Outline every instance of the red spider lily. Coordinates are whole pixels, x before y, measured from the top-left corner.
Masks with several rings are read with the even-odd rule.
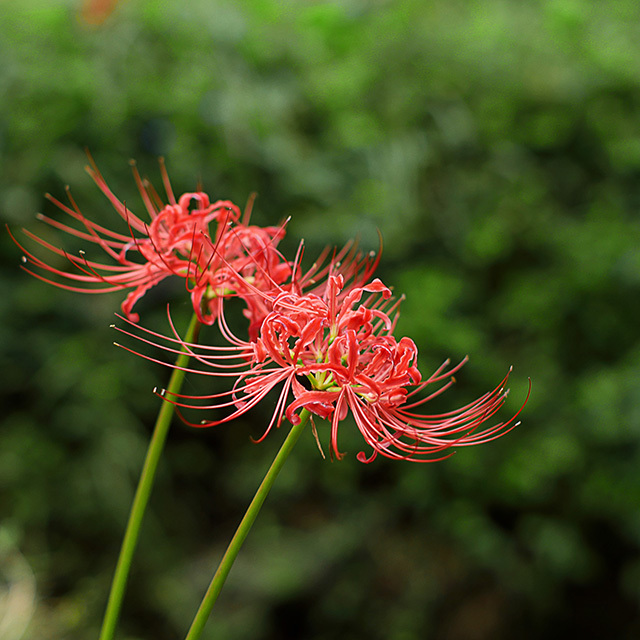
[[[89,260],[82,250],[77,257],[24,229],[28,237],[55,255],[65,257],[73,267],[69,270],[50,264],[25,248],[9,233],[24,253],[23,261],[36,267],[40,272],[23,267],[29,273],[51,284],[72,291],[95,293],[130,290],[121,308],[128,319],[138,322],[139,317],[133,310],[134,305],[151,288],[170,275],[183,278],[191,294],[194,310],[203,324],[213,324],[217,319],[218,299],[233,296],[242,297],[247,306],[244,312],[250,322],[249,333],[251,341],[256,339],[263,319],[271,309],[269,292],[277,294],[286,280],[286,289],[301,294],[303,290],[323,293],[329,273],[341,273],[352,287],[369,280],[378,265],[379,253],[359,253],[356,242],[350,242],[340,251],[325,249],[308,271],[302,272],[299,266],[303,247],[302,242],[295,263],[288,263],[275,247],[284,235],[284,225],[267,227],[250,226],[251,200],[242,220],[239,208],[230,201],[210,202],[208,195],[201,191],[184,194],[176,201],[163,161],[160,166],[169,204],[164,204],[151,185],[133,168],[135,180],[150,219],[148,223],[132,213],[112,192],[91,158],[87,171],[128,226],[129,234],[122,234],[102,227],[84,216],[69,193],[70,207],[47,194],[47,198],[76,222],[75,227],[42,215],[38,216],[42,221],[71,235],[98,245],[113,261],[110,265]]]
[[[174,353],[185,347],[196,360],[213,370],[196,371],[214,376],[234,378],[230,391],[204,396],[171,395],[167,399],[177,406],[230,411],[225,417],[196,424],[187,422],[193,426],[213,426],[239,417],[260,402],[273,389],[281,385],[273,416],[262,438],[285,418],[295,425],[300,421],[299,412],[304,408],[313,414],[331,421],[330,451],[338,459],[343,457],[338,448],[338,427],[350,410],[361,433],[373,452],[368,456],[362,451],[357,456],[361,462],[370,462],[379,454],[390,458],[425,462],[443,459],[451,455],[453,447],[475,445],[498,438],[517,426],[515,420],[524,406],[508,421],[480,429],[502,406],[507,396],[507,375],[496,388],[460,409],[437,415],[419,414],[418,408],[444,391],[454,383],[454,375],[467,360],[451,367],[448,360],[424,381],[417,367],[417,348],[413,341],[405,337],[398,341],[392,334],[397,318],[397,302],[393,301],[390,290],[377,278],[367,285],[354,287],[343,294],[344,279],[342,275],[329,275],[323,296],[308,294],[300,295],[283,289],[271,302],[272,309],[261,325],[259,338],[252,342],[243,341],[232,334],[220,309],[220,327],[230,346],[218,347],[185,344],[172,326],[174,337],[167,338],[145,329],[148,338],[120,330],[147,343]],[[432,385],[438,387],[425,395],[420,393]]]
[[[128,318],[136,322],[139,316],[132,311],[134,305],[149,289],[171,275],[182,277],[190,291],[195,311],[202,323],[211,324],[215,321],[217,305],[213,302],[219,296],[242,295],[235,289],[252,279],[256,287],[266,283],[268,288],[289,278],[292,269],[276,250],[277,243],[284,235],[284,227],[249,227],[250,205],[241,221],[239,207],[228,201],[210,202],[208,195],[201,191],[184,194],[176,201],[165,168],[161,161],[162,176],[169,203],[164,205],[153,188],[142,180],[134,165],[134,177],[151,221],[147,223],[134,214],[115,196],[90,157],[89,174],[128,226],[130,234],[123,234],[104,228],[84,216],[69,194],[70,207],[47,194],[48,198],[77,223],[74,227],[42,215],[39,219],[80,239],[97,244],[113,260],[110,265],[86,259],[84,252],[75,257],[25,229],[24,234],[54,254],[67,258],[74,269],[66,270],[50,264],[28,251],[14,239],[24,252],[24,262],[58,278],[54,280],[41,273],[25,268],[32,275],[67,290],[98,293],[130,289],[121,309]]]

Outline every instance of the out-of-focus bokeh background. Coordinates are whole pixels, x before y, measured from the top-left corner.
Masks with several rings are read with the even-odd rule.
[[[437,1],[123,0],[117,4],[28,0],[0,3],[0,212],[16,233],[24,226],[63,247],[68,239],[35,220],[36,211],[59,215],[44,193],[64,199],[67,184],[85,215],[114,228],[117,216],[84,171],[88,147],[115,193],[137,212],[142,208],[128,165],[131,157],[160,189],[157,156],[165,156],[175,192],[194,190],[199,181],[210,195],[243,204],[257,190],[254,221],[272,225],[291,215],[285,252],[305,237],[308,256],[357,235],[364,250],[377,249],[379,229],[385,242],[379,276],[406,296],[398,331],[417,342],[425,374],[446,359],[472,358],[437,408],[455,408],[495,386],[511,364],[515,367],[505,417],[521,405],[530,375],[534,388],[519,429],[491,445],[462,450],[445,462],[425,466],[379,459],[367,467],[354,459],[363,442],[352,423],[344,423],[340,442],[349,455],[341,463],[321,459],[311,434],[302,440],[278,481],[216,607],[205,638],[260,639],[496,640],[511,638],[638,638],[640,628],[640,9],[636,0],[575,0],[459,2]],[[123,296],[85,296],[54,289],[19,270],[21,250],[1,234],[0,356],[2,421],[0,428],[0,555],[3,638],[31,640],[95,639],[137,476],[159,404],[150,389],[165,382],[169,372],[113,347],[112,323]],[[168,441],[122,615],[119,638],[163,640],[183,637],[217,561],[284,435],[280,432],[255,445],[273,407],[267,403],[245,419],[211,430],[191,430],[176,421]],[[164,302],[169,295],[178,324],[186,325],[189,310],[180,285],[167,285],[138,304],[145,325],[165,330]],[[318,427],[326,447],[327,427]]]

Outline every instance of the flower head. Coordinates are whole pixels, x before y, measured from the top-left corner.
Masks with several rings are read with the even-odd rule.
[[[173,352],[182,347],[207,368],[198,373],[234,379],[230,391],[200,397],[177,395],[166,398],[179,407],[194,407],[228,411],[223,417],[190,425],[211,426],[229,421],[245,413],[265,398],[271,390],[281,387],[273,415],[263,437],[285,418],[295,425],[300,419],[299,412],[304,409],[331,422],[330,450],[335,457],[342,458],[338,443],[339,426],[350,411],[372,453],[358,453],[359,461],[370,462],[379,454],[391,458],[426,462],[450,456],[453,448],[488,442],[515,428],[518,413],[509,420],[487,427],[483,426],[502,406],[507,396],[507,375],[496,388],[460,409],[437,415],[419,413],[420,407],[453,384],[455,374],[467,360],[453,366],[446,362],[425,380],[417,367],[417,347],[411,339],[404,337],[398,340],[393,336],[398,307],[389,290],[379,279],[344,291],[344,277],[340,275],[329,275],[322,297],[315,294],[297,294],[283,289],[270,303],[271,310],[263,320],[257,340],[249,342],[239,339],[229,330],[222,313],[220,325],[229,347],[200,347],[184,344],[174,329],[174,337],[158,342],[159,335],[143,329],[151,337],[135,336],[146,342]]]
[[[340,273],[352,287],[367,282],[377,267],[380,254],[359,252],[356,242],[349,242],[340,250],[326,248],[306,272],[300,266],[304,245],[301,241],[295,262],[286,261],[276,247],[285,234],[285,225],[262,227],[249,224],[252,202],[251,198],[243,216],[236,205],[226,200],[211,202],[208,195],[200,190],[175,197],[163,161],[160,166],[168,203],[164,203],[148,181],[142,179],[133,163],[134,177],[148,216],[148,222],[135,214],[112,192],[90,156],[87,171],[128,227],[128,234],[114,231],[97,224],[83,214],[69,193],[69,206],[47,194],[47,198],[72,219],[70,224],[40,214],[40,220],[75,237],[98,246],[109,258],[108,262],[91,261],[82,250],[76,256],[25,229],[25,235],[53,255],[65,258],[70,266],[60,266],[55,259],[49,262],[28,250],[8,231],[23,252],[24,269],[40,279],[70,291],[93,293],[128,291],[121,307],[127,319],[137,322],[140,317],[132,309],[147,291],[169,276],[182,278],[191,297],[194,310],[202,324],[212,324],[217,321],[221,301],[230,297],[240,297],[246,305],[244,312],[249,321],[249,339],[256,340],[263,320],[270,311],[273,298],[283,290],[298,293],[313,291],[319,295],[324,291],[330,274]]]
[[[129,290],[121,309],[130,320],[139,320],[132,308],[148,290],[169,276],[182,277],[191,295],[195,311],[202,323],[211,324],[215,321],[216,298],[242,294],[237,289],[252,279],[268,283],[268,288],[289,278],[292,269],[275,248],[284,234],[284,227],[258,227],[249,225],[250,206],[241,221],[240,209],[230,201],[211,202],[208,195],[201,191],[186,193],[175,199],[163,162],[160,166],[169,204],[164,204],[149,183],[143,180],[134,165],[134,176],[149,218],[148,222],[136,215],[114,195],[90,157],[89,174],[127,225],[129,233],[119,233],[97,224],[84,215],[69,194],[70,207],[49,195],[46,196],[72,219],[73,224],[67,224],[46,216],[39,216],[42,221],[71,235],[99,246],[110,259],[108,263],[89,260],[83,252],[75,256],[24,229],[28,237],[52,253],[66,258],[71,264],[71,269],[61,268],[44,260],[27,250],[14,239],[24,252],[23,261],[32,265],[38,270],[25,269],[37,277],[67,290],[93,293]]]

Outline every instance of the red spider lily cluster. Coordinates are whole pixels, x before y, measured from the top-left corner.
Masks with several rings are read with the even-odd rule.
[[[84,216],[70,195],[70,207],[48,195],[49,199],[78,224],[74,227],[42,215],[41,220],[78,238],[97,244],[112,261],[106,264],[89,260],[83,251],[75,257],[24,229],[27,236],[53,253],[66,257],[71,264],[71,270],[65,270],[48,263],[23,247],[25,261],[38,268],[38,273],[24,268],[37,277],[65,289],[93,293],[100,293],[127,289],[131,290],[122,304],[123,313],[131,320],[138,321],[139,317],[133,310],[134,305],[151,288],[169,276],[177,276],[183,279],[190,293],[198,319],[205,324],[213,324],[215,320],[215,300],[218,296],[241,295],[244,282],[257,278],[259,286],[281,283],[291,275],[289,266],[277,251],[277,243],[284,235],[284,228],[249,226],[250,206],[241,221],[240,209],[228,200],[211,203],[208,195],[200,191],[184,194],[176,200],[165,169],[161,162],[163,179],[169,203],[165,205],[148,182],[143,181],[134,166],[134,176],[149,217],[148,223],[136,215],[113,194],[93,162],[86,170],[128,226],[129,234],[115,232],[101,226]],[[58,278],[54,281],[42,272]]]
[[[47,262],[27,249],[14,238],[24,253],[23,262],[39,270],[22,267],[37,278],[71,291],[97,293],[130,290],[122,304],[122,311],[128,319],[137,322],[139,317],[132,308],[148,290],[169,276],[177,276],[183,279],[200,323],[215,324],[219,298],[241,297],[247,305],[245,313],[250,322],[249,335],[255,336],[266,313],[265,299],[255,295],[256,290],[267,293],[288,280],[290,290],[321,287],[323,278],[339,264],[338,271],[354,283],[366,282],[376,268],[378,259],[375,255],[362,255],[353,242],[336,252],[324,251],[309,272],[292,271],[293,263],[286,261],[277,249],[278,242],[285,236],[285,225],[265,227],[250,225],[251,201],[243,214],[233,202],[221,200],[211,203],[208,195],[201,191],[185,193],[176,200],[163,161],[160,166],[168,204],[164,204],[149,182],[142,179],[134,165],[134,177],[149,218],[147,222],[134,213],[114,195],[90,157],[89,174],[126,224],[128,234],[116,232],[97,224],[85,216],[69,193],[70,207],[47,194],[47,198],[77,224],[72,226],[43,215],[38,219],[71,235],[99,246],[112,262],[102,263],[87,259],[84,250],[74,256],[25,229],[26,236],[52,253],[66,258],[70,266],[63,268]]]
[[[456,447],[475,445],[498,438],[519,424],[516,420],[526,401],[511,419],[485,426],[506,401],[508,373],[496,388],[463,407],[444,414],[432,415],[420,412],[423,405],[449,388],[466,359],[452,367],[448,360],[426,379],[417,368],[418,349],[411,338],[394,336],[399,303],[379,278],[372,278],[380,257],[359,252],[354,242],[339,250],[325,250],[308,272],[301,269],[302,243],[294,260],[288,262],[277,248],[286,228],[249,226],[250,205],[244,214],[230,201],[212,201],[201,190],[175,198],[163,163],[161,172],[169,204],[163,204],[155,190],[134,170],[135,179],[150,219],[146,222],[131,212],[111,191],[93,162],[87,171],[128,227],[129,234],[115,233],[86,218],[70,196],[70,206],[49,198],[78,225],[70,226],[48,217],[40,217],[48,224],[99,246],[113,262],[106,264],[87,259],[84,252],[75,257],[26,230],[27,236],[54,254],[69,259],[69,270],[50,264],[23,248],[26,262],[40,270],[32,274],[68,290],[98,292],[130,290],[122,306],[125,321],[138,330],[122,332],[169,353],[187,352],[201,367],[183,370],[231,380],[227,391],[199,397],[157,392],[180,409],[194,407],[214,411],[214,419],[187,423],[198,427],[222,424],[243,415],[279,388],[273,416],[263,436],[284,420],[298,424],[302,409],[331,423],[330,450],[332,457],[343,458],[338,445],[339,426],[350,412],[371,453],[359,452],[358,461],[371,462],[379,453],[387,458],[428,462],[449,457]],[[183,278],[200,323],[218,324],[226,346],[195,345],[184,341],[171,323],[172,335],[166,337],[141,327],[132,306],[151,288],[169,275]],[[241,298],[248,323],[246,339],[231,330],[224,314],[225,300],[231,297]],[[137,354],[157,362],[168,363],[145,354]]]
[[[219,317],[220,328],[229,345],[217,347],[185,343],[172,325],[173,336],[169,338],[143,328],[144,335],[121,331],[146,343],[175,354],[184,349],[207,369],[184,369],[206,375],[231,378],[233,383],[228,391],[206,396],[169,395],[163,390],[157,392],[180,408],[193,407],[226,412],[221,418],[195,423],[182,419],[193,427],[208,427],[231,421],[260,403],[276,386],[281,388],[273,416],[261,440],[285,418],[294,425],[300,421],[298,412],[302,409],[331,422],[331,455],[339,459],[343,457],[338,446],[338,427],[350,411],[366,442],[373,450],[369,457],[362,451],[356,457],[362,462],[370,462],[379,454],[394,459],[425,461],[440,460],[451,455],[453,447],[478,444],[498,438],[517,426],[516,418],[522,409],[508,421],[479,429],[501,407],[507,396],[507,374],[498,387],[466,406],[446,414],[429,415],[416,412],[417,408],[439,395],[454,383],[453,376],[467,360],[450,368],[448,360],[424,381],[416,365],[417,347],[410,338],[394,338],[398,302],[393,300],[390,290],[377,278],[365,285],[352,287],[343,295],[343,275],[329,275],[323,295],[293,293],[281,287],[278,294],[257,294],[269,299],[271,310],[263,320],[257,340],[243,340],[229,330],[221,305]],[[145,358],[158,362],[162,361],[134,351]],[[427,386],[434,390],[422,395]]]

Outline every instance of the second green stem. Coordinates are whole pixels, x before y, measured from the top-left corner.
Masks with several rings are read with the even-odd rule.
[[[200,606],[185,640],[198,640],[202,632],[214,605],[240,549],[250,530],[276,478],[302,432],[311,414],[304,408],[300,415],[300,422],[291,429],[263,480],[245,514],[223,557]]]

